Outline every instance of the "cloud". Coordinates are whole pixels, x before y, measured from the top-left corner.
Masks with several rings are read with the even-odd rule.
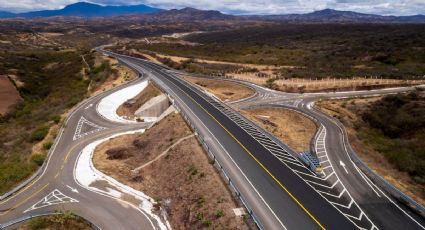
[[[201,1],[197,0],[90,0],[90,2],[106,5],[139,4],[145,4],[166,9],[188,7],[192,7],[207,10],[219,10],[226,13],[247,14],[275,14],[304,13],[329,8],[340,10],[348,10],[366,13],[370,13],[388,15],[402,15],[425,14],[425,0],[246,0],[242,1],[232,0],[205,0]],[[58,9],[72,3],[78,2],[78,0],[15,0],[11,1],[0,1],[0,10],[6,10],[18,12],[47,9]]]

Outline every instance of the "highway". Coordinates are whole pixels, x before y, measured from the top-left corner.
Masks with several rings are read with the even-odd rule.
[[[160,224],[138,207],[139,203],[132,203],[80,185],[75,178],[75,167],[79,154],[84,147],[93,142],[118,133],[146,128],[150,123],[124,124],[110,121],[99,115],[97,107],[101,99],[115,92],[146,80],[145,77],[152,80],[173,99],[176,106],[186,114],[197,129],[197,135],[203,136],[210,147],[218,153],[217,157],[264,229],[402,229],[423,229],[424,220],[401,204],[391,199],[364,176],[351,161],[343,136],[344,135],[337,123],[326,116],[312,109],[311,103],[321,97],[344,97],[354,95],[367,95],[399,92],[401,89],[328,94],[289,94],[273,91],[251,84],[249,85],[258,92],[252,97],[228,105],[208,96],[196,87],[184,81],[167,68],[140,59],[103,51],[145,76],[127,84],[88,99],[75,108],[68,117],[67,123],[54,147],[43,174],[25,188],[4,201],[0,201],[0,224],[4,224],[24,216],[40,214],[57,210],[70,210],[83,217],[102,229],[159,229]],[[322,127],[317,136],[315,147],[317,152],[323,154],[324,164],[328,161],[324,176],[319,176],[312,172],[297,159],[295,152],[265,131],[236,112],[233,108],[247,108],[256,106],[275,106],[291,108],[314,118]],[[99,190],[107,190],[109,186],[93,185]],[[85,130],[81,128],[82,121],[87,121]],[[75,139],[77,131],[82,133]],[[340,167],[340,162],[344,162],[344,167]],[[47,201],[53,197],[55,201]]]

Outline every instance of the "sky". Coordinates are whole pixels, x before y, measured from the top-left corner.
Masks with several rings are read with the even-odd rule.
[[[145,4],[164,9],[168,9],[190,7],[207,10],[218,10],[225,13],[236,14],[277,14],[300,13],[305,13],[328,8],[339,10],[346,10],[364,13],[370,13],[384,15],[406,15],[425,14],[425,0],[245,0],[241,1],[235,0],[90,0],[89,2],[106,5],[116,5]],[[0,0],[0,10],[15,12],[23,12],[48,9],[59,9],[76,2],[84,0]]]

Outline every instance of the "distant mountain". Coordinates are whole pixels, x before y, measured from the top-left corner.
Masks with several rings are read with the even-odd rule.
[[[238,17],[236,16],[224,14],[219,11],[211,10],[200,10],[188,7],[185,8],[181,9],[174,9],[166,11],[162,11],[152,15],[152,16],[157,17],[165,17],[169,19],[174,19],[178,21],[195,20],[225,20],[234,19]]]
[[[9,13],[4,14],[0,13],[0,17],[21,17],[28,18],[41,17],[64,16],[91,17],[105,17],[116,16],[126,14],[141,14],[152,13],[161,11],[161,9],[150,7],[142,4],[140,5],[111,6],[103,6],[95,4],[84,2],[81,2],[69,5],[62,9],[58,10],[47,10],[22,13],[15,14]]]
[[[15,14],[8,12],[4,11],[0,11],[0,18],[4,18],[13,17]]]
[[[397,23],[395,22],[425,23],[425,15],[401,16],[384,16],[372,14],[366,14],[349,11],[341,11],[330,9],[323,9],[325,10],[316,11],[311,13],[301,14],[272,15],[256,16],[251,16],[267,20],[277,21],[292,22],[319,22],[324,23],[328,22],[347,23],[379,23],[388,22]]]
[[[401,16],[385,16],[370,14],[366,14],[349,11],[341,11],[330,9],[326,9],[304,14],[261,15],[255,15],[239,16],[224,14],[219,11],[211,10],[200,10],[192,8],[175,9],[169,10],[164,10],[143,5],[109,6],[104,6],[83,2],[72,4],[60,10],[46,10],[15,14],[8,12],[0,11],[0,18],[25,17],[23,18],[46,17],[58,16],[67,17],[117,17],[123,20],[129,19],[136,20],[143,20],[147,22],[161,22],[168,21],[172,22],[197,21],[204,21],[208,20],[212,21],[229,20],[249,20],[272,21],[294,23],[425,23],[425,15]]]

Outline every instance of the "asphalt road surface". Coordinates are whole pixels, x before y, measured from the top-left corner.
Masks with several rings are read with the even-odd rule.
[[[316,146],[329,166],[326,170],[326,175],[318,176],[300,163],[291,149],[263,130],[237,113],[230,107],[208,96],[197,88],[182,80],[167,68],[135,58],[109,53],[125,64],[155,81],[165,92],[171,96],[176,104],[189,118],[197,128],[198,135],[202,135],[211,148],[218,152],[217,158],[252,210],[262,226],[266,229],[398,229],[422,229],[424,220],[388,197],[365,178],[351,162],[348,154],[344,153],[346,144],[339,135],[343,135],[338,126],[327,117],[311,109],[310,103],[320,97],[330,97],[400,92],[400,90],[327,94],[318,94],[304,95],[279,93],[251,84],[249,85],[257,91],[255,96],[231,105],[239,108],[261,105],[288,106],[315,118],[323,125],[322,132],[318,134]],[[126,204],[122,201],[81,187],[75,180],[74,173],[75,163],[81,150],[90,143],[113,134],[148,127],[148,123],[130,124],[115,123],[105,119],[97,113],[96,106],[102,98],[116,91],[138,83],[146,79],[139,79],[87,100],[75,108],[69,117],[65,128],[48,160],[48,165],[42,175],[31,184],[8,199],[0,202],[0,225],[24,216],[62,210],[71,210],[103,229],[158,229],[158,223],[137,208],[137,204]],[[82,118],[103,129],[86,127],[86,134],[74,140],[78,124]],[[337,166],[344,161],[345,167]]]

